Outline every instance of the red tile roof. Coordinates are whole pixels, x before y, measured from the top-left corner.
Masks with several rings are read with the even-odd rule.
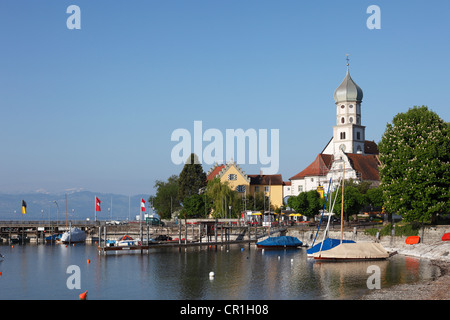
[[[365,142],[364,140],[364,153],[367,154],[379,154],[378,148],[376,143],[374,141],[370,141],[366,140]]]
[[[221,164],[223,165],[217,165],[212,169],[211,173],[209,173],[207,177],[207,181],[213,180],[220,172],[225,166],[225,165]]]
[[[378,167],[381,164],[375,155],[350,154],[346,154],[349,159],[352,166],[354,170],[361,174],[361,179],[366,180],[379,181],[380,179]]]
[[[330,167],[333,160],[333,156],[332,155],[324,154],[320,153],[316,158],[309,166],[299,173],[289,179],[289,180],[302,179],[307,176],[323,176],[327,175],[328,172]]]

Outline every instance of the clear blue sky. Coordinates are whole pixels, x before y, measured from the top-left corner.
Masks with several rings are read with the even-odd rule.
[[[334,91],[345,76],[345,54],[349,53],[352,79],[363,89],[362,124],[366,126],[366,139],[378,141],[394,115],[416,105],[427,105],[449,122],[450,62],[450,1],[390,1],[210,0],[124,1],[44,0],[36,1],[0,0],[0,192],[21,192],[41,189],[54,192],[72,188],[125,194],[152,193],[155,180],[179,173],[183,167],[172,164],[170,156],[175,143],[170,140],[171,132],[180,127],[193,132],[193,120],[203,120],[203,128],[232,129],[280,129],[280,172],[286,180],[305,168],[323,148],[331,137],[335,118]],[[81,8],[81,30],[68,30],[66,8],[73,3]],[[381,8],[381,30],[368,30],[366,8],[374,3]],[[247,173],[259,173],[260,164],[243,166]]]

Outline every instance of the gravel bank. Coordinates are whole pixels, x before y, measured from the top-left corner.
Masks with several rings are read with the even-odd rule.
[[[401,284],[386,289],[374,290],[362,297],[362,300],[450,300],[450,242],[438,242],[430,244],[405,245],[395,248],[384,247],[389,251],[395,251],[399,254],[417,257],[431,260],[432,264],[438,266],[440,271],[439,276],[431,280],[422,281],[412,284]]]

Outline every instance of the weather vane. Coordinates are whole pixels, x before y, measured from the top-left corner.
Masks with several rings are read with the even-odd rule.
[[[347,68],[349,65],[349,54],[346,54]]]

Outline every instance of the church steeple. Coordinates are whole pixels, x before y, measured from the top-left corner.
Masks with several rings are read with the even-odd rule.
[[[347,71],[344,79],[334,93],[334,99],[336,106],[336,125],[333,128],[334,153],[337,157],[340,152],[351,153],[364,153],[365,127],[361,125],[361,104],[363,96],[363,91],[352,79],[349,72],[349,60],[347,54]]]

